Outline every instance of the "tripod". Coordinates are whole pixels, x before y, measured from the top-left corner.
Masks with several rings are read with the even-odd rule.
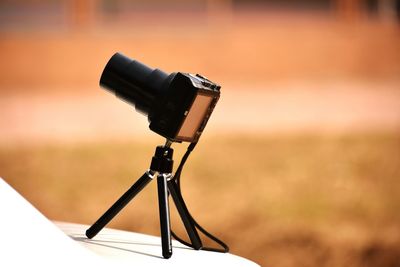
[[[160,228],[161,236],[162,253],[163,257],[167,259],[172,256],[171,229],[170,224],[170,217],[168,197],[170,193],[172,197],[185,228],[191,241],[193,248],[197,250],[202,249],[202,243],[188,210],[183,200],[176,182],[172,174],[173,164],[173,150],[171,147],[172,142],[167,139],[165,146],[157,146],[156,150],[151,162],[150,169],[145,172],[111,207],[86,231],[86,236],[90,239],[97,235],[137,194],[143,190],[148,183],[154,179],[157,173],[157,182],[159,209]]]

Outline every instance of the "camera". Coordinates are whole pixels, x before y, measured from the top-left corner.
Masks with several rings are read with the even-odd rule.
[[[104,69],[100,79],[100,85],[105,88],[111,91],[117,96],[134,105],[137,111],[138,111],[148,116],[149,126],[151,130],[173,142],[188,142],[193,143],[197,142],[202,133],[211,114],[220,97],[220,86],[214,83],[208,79],[198,74],[192,74],[180,72],[176,72],[168,74],[158,69],[153,69],[135,60],[133,60],[119,53],[115,53],[111,58]]]

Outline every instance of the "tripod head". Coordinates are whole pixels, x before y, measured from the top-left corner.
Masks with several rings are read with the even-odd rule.
[[[156,150],[151,162],[150,170],[160,173],[164,173],[171,174],[173,169],[173,149],[171,148],[172,142],[168,138],[164,146],[157,146]]]

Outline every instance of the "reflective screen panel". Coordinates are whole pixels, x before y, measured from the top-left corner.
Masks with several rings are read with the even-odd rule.
[[[202,123],[210,105],[212,103],[213,97],[209,95],[198,94],[195,98],[191,107],[177,135],[178,138],[188,139],[192,139],[195,135]]]

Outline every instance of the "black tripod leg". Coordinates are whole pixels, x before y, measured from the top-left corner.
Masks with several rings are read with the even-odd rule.
[[[168,187],[169,191],[172,196],[174,202],[180,216],[183,222],[188,235],[190,239],[194,249],[198,250],[202,248],[202,243],[197,231],[194,225],[192,220],[190,219],[190,215],[186,205],[182,197],[178,192],[177,183],[173,180],[169,180],[168,183]]]
[[[111,207],[86,231],[86,236],[90,239],[96,235],[128,204],[153,178],[153,171],[148,171],[140,177]]]
[[[158,191],[159,209],[160,224],[162,249],[162,253],[163,257],[167,259],[172,256],[172,247],[170,223],[170,219],[168,199],[167,178],[165,174],[159,174],[157,178]]]

